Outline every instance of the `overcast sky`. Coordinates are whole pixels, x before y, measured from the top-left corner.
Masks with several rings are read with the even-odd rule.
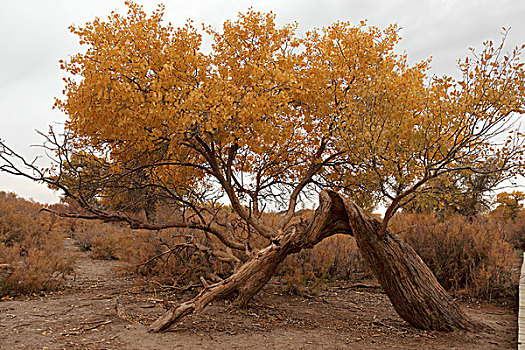
[[[369,24],[383,27],[396,22],[403,28],[401,34],[403,38],[399,49],[407,52],[412,63],[433,56],[433,74],[456,75],[456,60],[469,54],[469,47],[479,48],[484,40],[499,41],[503,26],[511,29],[507,42],[507,50],[525,43],[525,0],[326,0],[322,1],[306,0],[289,0],[271,1],[165,0],[166,12],[165,19],[176,25],[181,25],[190,17],[196,24],[207,23],[219,29],[226,19],[234,19],[239,11],[244,11],[251,7],[258,10],[275,12],[280,23],[298,22],[300,32],[327,25],[337,20],[348,20],[355,23],[368,18]],[[81,50],[76,38],[67,29],[70,24],[81,25],[97,17],[104,18],[113,10],[125,13],[124,0],[0,0],[0,137],[26,157],[34,157],[40,153],[38,147],[29,147],[42,142],[35,130],[47,131],[49,125],[60,125],[67,117],[51,108],[55,97],[60,95],[62,88],[62,73],[58,67],[58,61]],[[57,202],[58,195],[45,187],[17,177],[0,174],[0,190],[11,191],[21,196],[43,202]],[[149,13],[160,1],[140,1]]]

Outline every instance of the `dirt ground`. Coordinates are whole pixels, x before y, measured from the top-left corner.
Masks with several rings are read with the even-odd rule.
[[[119,276],[115,271],[116,261],[92,260],[86,252],[80,257],[76,271],[76,276],[65,291],[43,296],[22,297],[0,302],[0,349],[239,349],[480,349],[516,349],[517,313],[514,308],[487,303],[463,302],[462,307],[473,319],[482,321],[492,327],[494,332],[471,333],[458,331],[451,333],[429,332],[412,328],[398,317],[385,294],[369,280],[360,285],[346,283],[332,283],[316,297],[304,297],[285,295],[281,285],[273,283],[266,287],[248,309],[233,309],[224,301],[214,303],[202,313],[189,316],[166,333],[156,334],[148,333],[145,327],[163,311],[161,297],[154,289],[138,287],[132,278]],[[127,319],[117,317],[116,310],[117,298],[125,310]],[[188,300],[196,291],[171,296],[171,300]]]

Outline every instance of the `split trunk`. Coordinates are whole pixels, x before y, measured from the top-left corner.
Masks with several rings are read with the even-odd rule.
[[[361,252],[400,316],[413,326],[421,329],[449,331],[456,329],[473,329],[477,325],[469,319],[441,286],[429,269],[410,246],[388,231],[384,235],[380,235],[381,222],[366,213],[354,203],[333,191],[322,191],[319,197],[319,206],[314,215],[306,221],[300,220],[288,225],[281,235],[272,240],[271,244],[257,253],[236,272],[228,278],[218,283],[205,287],[196,297],[166,312],[149,327],[151,331],[163,331],[188,314],[200,311],[213,301],[236,293],[237,297],[234,304],[238,306],[245,306],[266,284],[276,272],[279,265],[288,255],[296,253],[305,248],[311,248],[324,239],[335,234],[346,234],[354,236]]]

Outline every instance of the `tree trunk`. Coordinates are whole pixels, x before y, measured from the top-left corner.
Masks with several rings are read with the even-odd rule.
[[[386,234],[382,238],[379,234],[381,222],[366,213],[355,204],[347,199],[343,199],[352,229],[361,253],[387,295],[398,314],[411,325],[417,328],[428,330],[451,331],[457,329],[473,330],[481,325],[474,322],[467,317],[447,292],[441,286],[431,271],[412,248],[401,239],[387,230]]]
[[[325,238],[338,233],[355,236],[359,249],[391,301],[395,309],[402,318],[416,328],[431,330],[450,331],[456,329],[464,329],[471,330],[478,326],[463,313],[454,301],[439,284],[430,270],[410,246],[388,231],[384,237],[379,236],[381,222],[366,213],[351,201],[342,197],[334,191],[323,191],[320,195],[319,207],[311,219],[292,223],[285,228],[283,233],[273,240],[271,244],[249,260],[236,272],[228,278],[218,283],[208,286],[193,299],[170,309],[150,326],[150,331],[163,331],[186,315],[203,309],[212,301],[238,292],[234,305],[245,306],[253,296],[257,294],[275,273],[280,263],[289,255],[314,246]]]
[[[202,310],[210,303],[215,300],[237,292],[238,294],[234,304],[240,306],[244,306],[262,289],[275,273],[280,263],[289,255],[300,251],[305,248],[311,248],[326,237],[337,233],[350,234],[350,229],[345,215],[343,202],[336,194],[323,191],[320,195],[320,204],[313,217],[306,221],[300,221],[292,223],[285,228],[282,234],[275,238],[270,245],[260,251],[243,265],[240,269],[228,278],[220,282],[207,287],[191,300],[167,311],[161,317],[151,324],[149,330],[157,332],[166,330],[173,324],[188,314]]]
[[[172,308],[150,325],[150,330],[155,332],[167,330],[171,325],[179,320],[186,315],[203,310],[207,305],[213,301],[227,296],[237,291],[239,296],[234,303],[240,305],[245,305],[268,281],[275,273],[278,266],[286,256],[285,252],[273,244],[261,251],[257,255],[242,266],[238,271],[228,278],[220,282],[204,288],[198,295],[191,300],[183,303],[176,308]]]
[[[13,273],[14,272],[14,268],[11,265],[7,264],[0,264],[0,285],[4,283]]]

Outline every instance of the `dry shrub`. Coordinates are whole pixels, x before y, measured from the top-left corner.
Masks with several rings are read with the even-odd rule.
[[[102,236],[98,235],[93,238],[92,242],[91,255],[94,259],[107,260],[116,259],[118,258],[117,249],[119,245],[119,238],[115,235],[108,235]]]
[[[454,216],[444,221],[431,214],[412,214],[402,213],[393,220],[391,228],[394,232],[399,232],[404,238],[416,251],[433,272],[442,286],[454,295],[466,295],[472,297],[487,299],[501,298],[514,296],[517,289],[517,276],[512,269],[518,265],[518,255],[513,246],[506,239],[516,227],[507,223],[489,216],[476,217]]]
[[[518,264],[517,254],[514,248],[523,244],[525,229],[525,214],[521,213],[514,220],[505,220],[495,215],[472,218],[457,216],[443,221],[431,214],[414,214],[400,213],[392,222],[391,231],[398,232],[414,248],[434,273],[442,285],[453,294],[488,299],[511,296],[515,293],[517,280],[512,268]],[[119,258],[122,272],[137,274],[159,283],[180,286],[199,282],[200,275],[211,281],[230,275],[234,269],[233,265],[219,261],[211,255],[197,249],[189,242],[195,242],[211,247],[223,247],[214,238],[194,230],[171,229],[158,232],[148,231],[134,231],[120,225],[89,222],[74,226],[74,236],[92,251],[92,256],[99,258]],[[283,263],[279,271],[280,278],[285,281],[287,291],[294,294],[315,293],[329,280],[352,280],[372,276],[360,254],[353,237],[338,235],[324,240],[313,248],[288,257]],[[267,213],[262,217],[266,225],[275,226],[281,218],[278,214]],[[252,237],[251,246],[260,248],[268,244],[264,239]],[[167,216],[174,214],[166,211],[156,214]],[[234,252],[241,260],[243,253]],[[306,217],[312,213],[305,212]]]
[[[119,245],[116,255],[120,261],[120,267],[123,272],[139,274],[160,283],[179,286],[183,286],[191,284],[202,284],[199,280],[201,276],[211,281],[217,281],[221,278],[225,278],[232,274],[235,268],[239,266],[241,260],[246,260],[245,252],[233,251],[227,248],[215,237],[199,230],[187,229],[169,229],[156,232],[143,230],[122,232],[118,237]],[[181,213],[166,207],[159,207],[154,218],[160,222],[168,222],[182,219]],[[236,263],[223,262],[205,249],[219,250],[225,253],[234,255],[240,260]],[[226,207],[219,214],[236,228],[239,223],[239,218]],[[269,242],[265,239],[252,234],[250,241],[251,247],[262,248]],[[264,214],[264,220],[271,224],[276,218],[275,214]],[[234,233],[240,237],[242,229],[240,229]],[[247,235],[242,238],[248,239]],[[226,238],[234,239],[230,236]],[[199,245],[199,249],[194,245]]]
[[[132,231],[120,234],[115,238],[120,243],[116,254],[120,262],[121,271],[128,273],[133,273],[147,277],[159,283],[180,286],[198,282],[201,276],[211,280],[216,280],[217,276],[226,277],[233,272],[233,266],[219,261],[203,252],[198,250],[190,243],[188,237],[195,233],[191,230],[169,229],[160,232],[144,231]],[[193,242],[206,243],[209,247],[211,239],[203,236],[200,240],[196,238]],[[194,237],[200,237],[198,233]]]
[[[216,238],[191,229],[168,229],[159,231],[141,230],[132,230],[124,224],[106,223],[95,221],[76,220],[72,225],[70,235],[82,251],[91,251],[91,256],[96,259],[119,259],[119,272],[127,274],[136,274],[159,283],[179,286],[200,282],[198,278],[202,276],[208,279],[217,280],[217,276],[228,277],[233,271],[233,266],[219,261],[205,252],[197,250],[193,243],[197,243],[208,247],[225,249]],[[161,222],[180,219],[177,211],[171,210],[167,207],[160,207],[156,214],[156,219]]]
[[[120,243],[118,239],[121,237],[125,237],[124,233],[131,231],[124,227],[115,224],[105,223],[96,221],[74,220],[73,221],[70,232],[70,237],[74,239],[75,243],[81,251],[90,251],[92,258],[105,260],[112,259],[117,259],[117,251]]]
[[[143,276],[162,284],[181,286],[198,283],[201,276],[212,281],[229,276],[236,266],[220,261],[208,253],[195,249],[190,242],[225,250],[215,237],[204,235],[202,232],[188,229],[170,229],[157,232],[153,231],[135,231],[119,226],[108,224],[119,229],[107,234],[111,230],[102,227],[100,223],[90,223],[75,229],[75,236],[82,241],[82,245],[88,246],[94,256],[118,258],[121,271]],[[316,293],[325,281],[332,279],[355,279],[370,275],[366,269],[353,237],[338,235],[325,240],[313,248],[288,257],[283,263],[278,274],[285,282],[285,288],[289,293],[303,294],[308,286],[309,293]],[[265,213],[261,219],[267,226],[276,226],[283,217],[273,213]],[[250,246],[260,249],[268,244],[268,240],[253,234],[250,238]],[[171,215],[177,215],[162,207],[156,215],[160,221],[169,221]],[[228,220],[233,223],[237,218],[233,213],[228,213]],[[230,251],[243,260],[243,252]],[[300,213],[307,217],[314,212],[306,210]]]
[[[42,205],[19,198],[10,193],[0,192],[0,263],[9,263],[16,269],[13,274],[0,288],[0,294],[13,294],[55,290],[63,285],[65,275],[72,272],[75,257],[64,249],[64,222],[51,214],[39,212]]]
[[[202,232],[186,229],[171,229],[158,232],[123,230],[109,241],[119,243],[114,254],[120,261],[121,271],[128,273],[135,273],[164,284],[181,286],[199,282],[200,275],[212,281],[229,276],[234,270],[235,266],[231,264],[222,262],[205,252],[195,249],[189,241],[211,247],[225,249],[214,237],[203,235]],[[310,292],[316,292],[327,279],[351,279],[360,278],[367,273],[364,264],[353,237],[338,235],[325,240],[313,248],[288,257],[281,266],[279,274],[286,283],[287,292],[301,294],[308,285]],[[266,240],[253,234],[249,245],[260,249],[268,244]],[[276,214],[268,213],[263,216],[263,221],[269,226],[277,224],[281,218]],[[245,260],[242,252],[230,252]],[[92,249],[95,250],[96,240],[92,240]],[[231,221],[235,220],[235,216],[231,216]]]
[[[489,216],[491,220],[498,224],[503,237],[505,241],[510,243],[511,245],[517,249],[525,250],[525,211],[521,211],[516,213],[514,217],[509,217],[500,211],[494,210]]]
[[[309,293],[317,293],[326,281],[331,280],[353,280],[371,276],[357,247],[355,239],[353,237],[341,235],[337,235],[324,240],[312,249],[304,250],[297,254],[288,257],[283,263],[280,270],[282,278],[286,281],[286,289],[288,293],[303,295],[308,287]]]

